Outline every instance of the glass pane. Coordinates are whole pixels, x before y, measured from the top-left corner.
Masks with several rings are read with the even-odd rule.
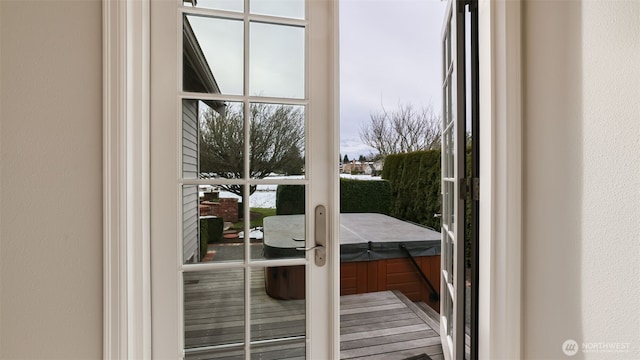
[[[277,185],[262,185],[252,186],[251,191],[252,193],[249,200],[250,237],[251,259],[258,260],[264,260],[263,240],[264,236],[263,229],[263,220],[265,217],[274,216],[276,213],[275,199],[276,201],[276,191]],[[244,231],[240,236],[244,239]]]
[[[295,338],[276,341],[271,343],[255,344],[251,346],[251,359],[256,360],[273,359],[271,360],[290,359],[305,359],[306,348],[305,339]]]
[[[291,98],[304,98],[305,92],[305,28],[252,22],[250,29],[250,95]]]
[[[250,177],[259,179],[275,175],[300,177],[304,173],[305,165],[305,110],[303,106],[252,103],[250,111],[251,115],[250,134],[251,154]]]
[[[452,122],[456,119],[457,113],[456,115],[456,110],[454,106],[455,101],[453,91],[452,82],[450,78],[449,83],[447,89],[448,94],[447,95],[449,99],[447,106],[448,117],[447,118],[450,124]]]
[[[190,6],[195,7],[229,11],[240,12],[244,11],[244,0],[187,0],[182,3],[186,6]]]
[[[450,131],[447,130],[443,135],[443,142],[442,146],[443,154],[443,158],[442,177],[446,177],[444,178],[450,177],[450,167],[451,167],[449,155],[450,151]]]
[[[445,284],[450,283],[451,273],[451,261],[452,257],[450,253],[450,248],[449,244],[450,244],[449,236],[447,231],[443,231],[443,244],[442,253],[443,255],[441,259],[443,263],[443,272],[446,273],[446,280]]]
[[[455,195],[454,182],[448,182],[447,184],[449,188],[449,202],[450,225],[450,230],[454,232],[455,226],[456,217],[455,208]],[[453,239],[454,241],[457,239]]]
[[[237,95],[243,95],[243,61],[244,51],[243,22],[239,20],[233,20],[190,15],[184,17],[183,46],[183,90],[188,92],[217,93]]]
[[[198,129],[198,100],[183,100],[182,123],[182,170],[184,179],[197,179],[199,170],[198,162],[198,138],[199,134]]]
[[[446,233],[445,235],[447,251],[446,255],[447,257],[446,269],[448,273],[448,282],[453,285],[454,268],[453,270],[454,262],[454,250],[453,239]]]
[[[265,260],[263,246],[263,218],[270,216],[274,216],[276,213],[275,202],[276,194],[276,185],[264,185],[251,185],[250,192],[248,215],[249,217],[249,239],[251,259],[258,260]],[[244,239],[245,233],[244,220],[241,229],[237,236],[241,239]]]
[[[441,211],[442,209],[441,218],[441,231],[445,232],[444,231],[444,227],[447,226],[448,228],[448,222],[447,214],[448,212],[447,205],[448,207],[446,193],[447,189],[446,187],[446,183],[442,182],[441,185]]]
[[[202,348],[186,349],[185,354],[185,360],[211,360],[215,359],[234,360],[243,360],[245,359],[243,346],[234,347],[229,348],[218,348],[214,349],[206,348]]]
[[[451,82],[451,78],[450,76],[447,80],[445,92],[446,106],[445,111],[445,115],[446,125],[448,125],[452,120],[452,111],[451,113],[452,105],[452,91]]]
[[[453,337],[453,334],[455,330],[454,327],[453,316],[454,318],[453,311],[453,302],[451,298],[447,299],[448,308],[446,312],[445,313],[447,316],[447,335]]]
[[[207,349],[205,358],[215,358],[221,355],[231,356],[231,358],[241,358],[245,355],[243,349],[245,336],[244,315],[245,308],[244,285],[244,269],[227,269],[223,270],[200,272],[187,272],[183,274],[184,304],[184,326],[185,346],[187,358],[202,358],[203,353],[197,348],[223,346],[225,349]]]
[[[199,237],[199,218],[198,209],[199,203],[198,190],[198,186],[194,185],[183,186],[182,196],[183,242],[183,258],[185,263],[196,263],[200,261],[206,252],[206,246],[200,246]]]
[[[198,111],[199,117],[199,179],[216,178],[239,179],[244,176],[244,107],[241,103],[210,101],[198,101],[199,107]],[[183,100],[183,110],[185,107],[189,100]],[[234,192],[239,196],[239,192]]]
[[[191,233],[184,232],[184,244],[185,252],[193,247],[190,243],[197,242],[200,247],[200,262],[215,262],[242,261],[245,257],[245,248],[242,236],[244,215],[242,204],[242,185],[199,185],[198,189],[199,195],[199,240],[193,239]],[[191,219],[185,218],[185,227],[192,223]],[[184,186],[185,192],[195,186]]]
[[[265,192],[259,196],[270,196],[275,197],[275,215],[262,218],[263,234],[263,246],[264,244],[263,256],[267,259],[290,258],[298,257],[303,258],[306,252],[295,249],[306,247],[305,216],[305,185],[278,185],[276,186],[267,186],[276,191]],[[252,209],[257,211],[260,209]]]
[[[268,358],[279,359],[305,355],[305,347],[304,349],[306,324],[305,307],[305,265],[260,268],[252,270],[251,293],[251,328],[252,356],[262,355],[258,358]],[[262,344],[256,345],[256,341]]]
[[[452,63],[452,54],[451,49],[452,51],[451,36],[452,25],[451,22],[451,16],[450,16],[447,22],[447,31],[445,47],[446,47],[446,60],[447,58],[446,64],[448,64]]]
[[[446,211],[444,215],[444,222],[447,226],[447,229],[451,230],[452,223],[453,205],[453,184],[451,181],[447,181],[444,183],[445,193],[445,197]]]
[[[453,131],[454,127],[451,127],[447,133],[447,135],[449,138],[447,153],[447,155],[449,158],[449,172],[446,176],[451,178],[455,176],[455,165],[454,161],[455,161],[454,157],[455,153],[455,141]]]
[[[250,6],[251,8],[251,13],[258,14],[276,16],[293,18],[304,19],[305,17],[305,0],[251,0]]]
[[[447,88],[448,84],[446,78],[443,84],[443,89],[442,94],[443,98],[442,107],[443,112],[442,117],[442,126],[443,130],[446,128],[448,121],[447,117],[448,115],[446,111],[448,100]]]
[[[449,209],[451,217],[450,222],[450,228],[453,232],[454,231],[456,224],[456,210],[454,204],[455,206],[455,195],[454,182],[452,182],[448,184],[450,188],[449,190],[450,194],[449,200]],[[458,236],[457,232],[454,236]],[[458,239],[453,239],[454,242]]]

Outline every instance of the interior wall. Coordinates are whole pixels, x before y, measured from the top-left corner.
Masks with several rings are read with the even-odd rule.
[[[597,342],[629,343],[633,355],[621,353],[620,357],[640,359],[640,160],[640,12],[640,2],[636,0],[621,1],[585,1],[582,8],[583,26],[583,140],[584,144],[583,163],[583,228],[582,295],[584,341]],[[602,358],[595,352],[589,358]]]
[[[102,45],[101,2],[97,0],[73,1],[23,1],[1,0],[0,4],[1,104],[0,133],[0,359],[97,359],[102,357],[102,70]]]
[[[569,1],[525,0],[523,5],[524,145],[524,219],[523,340],[525,357],[532,359],[566,358],[562,346],[565,341],[574,339],[580,348],[573,358],[614,359],[640,358],[640,221],[640,160],[640,70],[640,1]]]

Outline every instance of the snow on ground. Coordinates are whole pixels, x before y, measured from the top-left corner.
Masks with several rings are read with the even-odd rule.
[[[262,240],[264,236],[263,232],[262,227],[258,227],[260,228],[254,228],[250,229],[250,239],[257,239]],[[239,233],[238,231],[238,238],[243,239],[244,237],[244,231],[240,231]]]
[[[266,185],[258,185],[256,190],[250,197],[249,201],[251,207],[264,208],[276,208],[276,193],[277,185],[273,184],[268,184]],[[340,174],[340,177],[361,180],[380,180],[380,176],[360,175]],[[266,180],[295,179],[301,179],[303,176],[270,176],[264,179]],[[225,191],[220,191],[220,198],[234,198],[241,199],[241,197],[235,194]]]
[[[381,176],[361,175],[341,174],[340,175],[341,178],[345,178],[361,180],[381,180]]]

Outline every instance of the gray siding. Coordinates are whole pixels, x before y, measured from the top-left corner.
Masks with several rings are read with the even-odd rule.
[[[183,177],[186,179],[196,179],[198,176],[198,115],[197,117],[198,109],[197,100],[183,100],[183,116],[182,143]]]
[[[183,100],[183,107],[182,146],[182,155],[183,177],[186,179],[196,179],[198,175],[198,104],[197,100]],[[199,259],[199,241],[198,190],[197,186],[183,186],[183,259],[186,261],[192,258],[197,262]]]

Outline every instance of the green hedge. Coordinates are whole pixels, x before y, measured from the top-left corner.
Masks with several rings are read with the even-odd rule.
[[[344,178],[340,178],[340,209],[341,213],[375,213],[390,214],[391,195],[389,182],[384,180],[359,180]]]
[[[439,231],[440,227],[440,220],[433,215],[441,212],[441,196],[440,173],[441,154],[439,150],[431,150],[391,155],[386,156],[382,177],[390,182],[391,206],[390,215],[402,219],[428,226]]]
[[[342,213],[348,213],[365,212],[390,214],[391,196],[389,182],[384,180],[359,180],[340,178],[340,209]],[[276,215],[303,214],[305,207],[304,185],[278,185],[276,193]]]
[[[206,255],[207,251],[207,245],[212,243],[221,242],[223,239],[223,233],[224,223],[223,218],[217,217],[202,217],[199,222],[200,224],[200,261]]]
[[[276,192],[276,215],[280,215],[303,214],[305,211],[305,189],[304,185],[278,185]]]
[[[200,259],[198,260],[202,260],[206,255],[208,250],[207,243],[207,237],[206,237],[208,233],[208,224],[201,220],[199,221],[200,241]]]

